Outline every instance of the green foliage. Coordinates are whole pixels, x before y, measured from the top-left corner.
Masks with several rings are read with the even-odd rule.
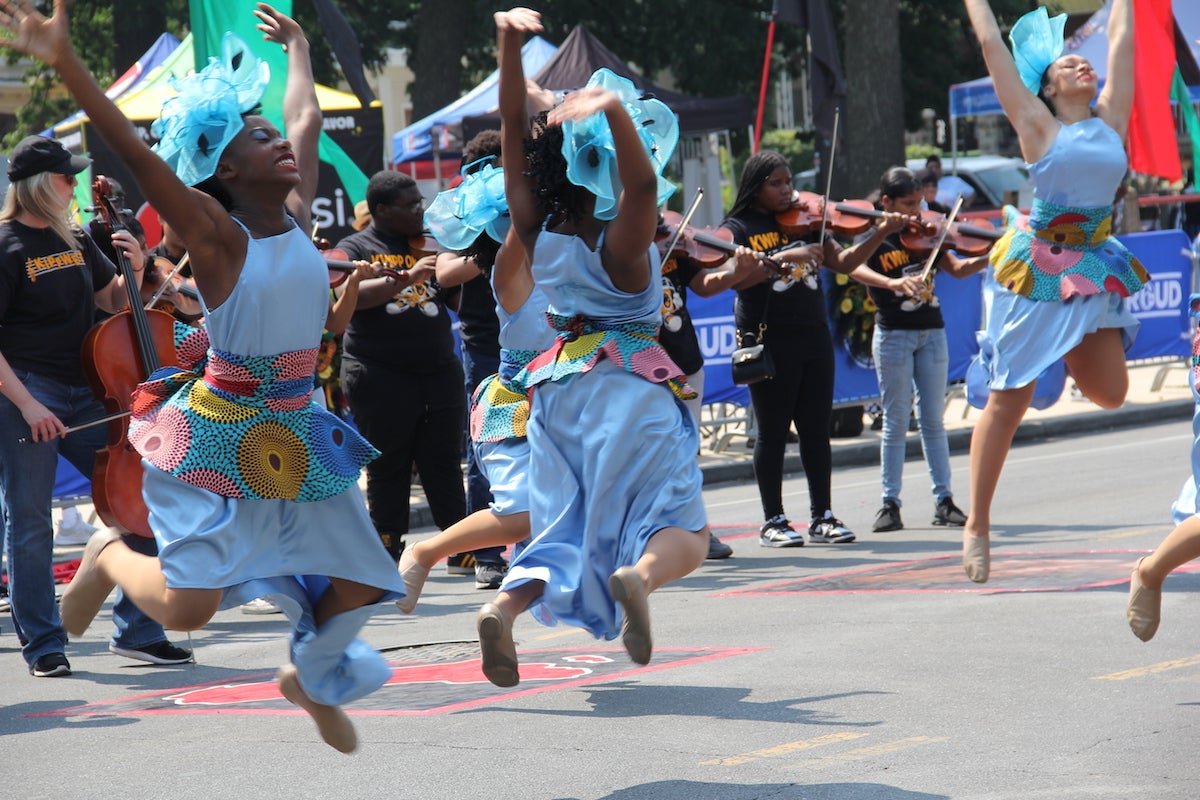
[[[793,129],[773,129],[762,132],[761,149],[766,150],[773,150],[786,157],[793,173],[813,168],[815,148],[812,136]]]

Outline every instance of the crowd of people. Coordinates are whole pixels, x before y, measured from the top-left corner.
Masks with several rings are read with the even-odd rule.
[[[371,177],[351,234],[335,245],[350,261],[334,291],[310,231],[321,125],[305,34],[294,20],[263,3],[254,11],[260,32],[288,54],[281,130],[256,110],[268,77],[246,45],[227,33],[226,56],[180,84],[153,128],[159,144],[149,147],[100,88],[70,46],[65,2],[48,17],[24,0],[0,0],[8,45],[51,66],[164,222],[164,241],[151,251],[134,226],[90,237],[70,220],[76,178],[89,164],[52,139],[30,136],[11,152],[0,240],[0,485],[13,620],[32,676],[70,675],[67,644],[86,630],[115,586],[113,653],[164,665],[190,659],[163,631],[200,629],[220,610],[265,601],[290,620],[289,658],[276,675],[280,693],[309,713],[327,744],[351,753],[358,738],[341,707],[378,689],[391,675],[384,657],[357,636],[368,616],[391,604],[411,613],[431,570],[444,559],[495,595],[477,614],[482,672],[499,687],[521,681],[512,623],[526,609],[542,624],[566,623],[621,643],[637,665],[652,659],[651,593],[730,551],[709,530],[697,460],[703,363],[686,307],[687,295],[734,290],[739,347],[761,346],[773,372],[748,390],[757,427],[752,464],[763,516],[758,543],[771,548],[854,543],[856,534],[835,514],[830,436],[835,363],[820,274],[828,269],[866,284],[876,309],[873,351],[882,404],[881,499],[874,532],[902,529],[901,476],[913,406],[932,485],[933,525],[963,526],[963,567],[970,581],[988,581],[991,502],[1009,446],[1039,377],[1061,359],[1084,394],[1106,408],[1121,404],[1128,386],[1123,352],[1138,326],[1122,302],[1149,276],[1108,231],[1112,196],[1125,173],[1124,140],[1132,94],[1132,0],[1113,0],[1107,84],[1099,92],[1091,65],[1062,51],[1062,21],[1033,11],[1013,28],[1011,53],[985,0],[964,0],[991,74],[1035,179],[1035,206],[982,257],[913,253],[900,235],[925,208],[947,208],[960,196],[932,159],[921,176],[897,166],[881,175],[875,226],[844,247],[824,229],[795,235],[778,220],[794,201],[787,159],[768,150],[748,158],[723,225],[733,243],[715,267],[660,248],[660,211],[674,187],[661,176],[679,137],[671,110],[606,69],[561,99],[530,90],[520,63],[524,37],[542,30],[539,13],[522,7],[496,14],[501,128],[467,144],[462,178],[428,205],[414,179],[387,169]],[[170,289],[172,362],[143,377],[129,403],[128,441],[141,457],[148,536],[111,526],[92,534],[58,608],[50,581],[52,488],[59,456],[92,477],[106,427],[72,429],[106,414],[89,385],[81,345],[101,315],[141,315],[138,285],[156,260],[184,274],[195,293]],[[969,513],[954,500],[943,417],[948,358],[934,277],[986,271],[987,320],[977,370],[986,404],[971,441]],[[1155,634],[1162,583],[1172,568],[1200,554],[1195,517],[1189,514],[1157,553],[1139,562],[1130,582],[1129,623],[1143,640]],[[312,401],[323,337],[342,335],[339,378],[354,424]],[[783,455],[794,426],[808,488],[809,514],[794,528],[782,501]],[[409,497],[418,477],[439,533],[411,541]],[[1068,212],[1080,230],[1044,244]],[[463,322],[461,354],[451,331],[450,310]]]

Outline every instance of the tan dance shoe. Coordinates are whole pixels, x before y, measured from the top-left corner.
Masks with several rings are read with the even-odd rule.
[[[495,603],[487,603],[481,607],[477,617],[477,628],[481,652],[481,669],[490,682],[499,687],[509,688],[519,684],[519,666],[515,645],[512,636],[512,621]]]
[[[975,583],[984,583],[988,581],[990,570],[990,544],[989,537],[964,534],[962,562],[967,577]]]
[[[115,587],[114,583],[100,574],[96,567],[96,562],[101,552],[110,544],[119,540],[123,534],[119,529],[110,527],[99,530],[90,537],[82,555],[81,562],[72,580],[63,593],[60,605],[60,611],[63,628],[72,637],[81,636],[99,612],[105,600]]]
[[[398,567],[399,573],[405,587],[406,597],[395,601],[396,605],[405,615],[411,613],[414,609],[424,584],[431,570],[418,562],[410,547],[406,548],[401,556]]]
[[[621,604],[624,614],[621,631],[622,641],[630,657],[635,663],[644,665],[649,663],[652,653],[652,641],[646,588],[642,579],[632,567],[622,566],[609,577],[609,590],[614,600]]]
[[[357,748],[357,735],[349,718],[340,707],[317,703],[308,696],[299,683],[296,667],[289,663],[279,668],[277,675],[277,685],[282,695],[290,702],[306,711],[314,721],[323,740],[338,751],[347,754],[351,753]]]
[[[1145,642],[1153,638],[1159,626],[1161,610],[1161,590],[1152,590],[1143,585],[1140,578],[1140,566],[1145,557],[1138,559],[1131,576],[1129,597],[1127,605],[1126,617],[1130,627],[1135,636]]]

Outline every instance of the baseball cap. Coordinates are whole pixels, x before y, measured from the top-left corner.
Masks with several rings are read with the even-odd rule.
[[[34,135],[25,138],[15,146],[9,155],[7,175],[10,181],[23,180],[44,172],[51,172],[67,175],[74,175],[88,168],[92,163],[90,159],[72,155],[59,141],[45,137]]]

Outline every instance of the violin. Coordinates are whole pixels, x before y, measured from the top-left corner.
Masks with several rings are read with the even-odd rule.
[[[954,250],[967,257],[976,257],[985,254],[1003,234],[984,219],[984,225],[973,225],[955,220],[950,222],[949,229],[939,247]],[[919,219],[914,218],[908,227],[901,232],[900,240],[903,247],[914,255],[925,256],[932,252],[946,224],[946,214],[929,210],[923,210]]]
[[[787,210],[776,214],[776,221],[782,231],[790,235],[804,235],[820,229],[823,221],[827,230],[846,236],[854,236],[862,233],[870,228],[872,219],[881,215],[868,200],[849,200],[838,203],[827,203],[825,197],[811,192],[795,192],[791,206]]]
[[[662,255],[663,260],[673,256],[682,256],[690,258],[707,268],[718,266],[736,253],[738,246],[733,240],[733,232],[726,228],[696,228],[685,224],[681,235],[675,236],[683,216],[674,211],[667,211],[663,213],[655,239],[665,249],[665,243],[675,237],[676,243],[670,252]],[[782,276],[787,276],[792,273],[786,265],[764,254],[759,254],[759,259],[768,267]]]
[[[82,349],[82,361],[94,394],[113,418],[108,423],[108,444],[97,452],[92,481],[92,500],[97,513],[106,524],[146,537],[153,537],[148,520],[148,510],[142,497],[142,457],[128,443],[128,416],[120,414],[129,411],[131,396],[136,387],[164,364],[178,363],[174,342],[174,318],[162,310],[144,310],[135,272],[124,252],[117,249],[118,260],[128,297],[129,308],[95,325],[85,337]],[[95,208],[110,233],[124,229],[112,196],[112,184],[106,176],[96,175],[91,184]]]
[[[197,315],[184,313],[171,299],[171,295],[178,295],[199,302],[199,294],[196,288],[177,275],[178,267],[165,257],[157,256],[147,265],[143,278],[141,292],[145,308],[162,310],[185,322],[194,319]]]

